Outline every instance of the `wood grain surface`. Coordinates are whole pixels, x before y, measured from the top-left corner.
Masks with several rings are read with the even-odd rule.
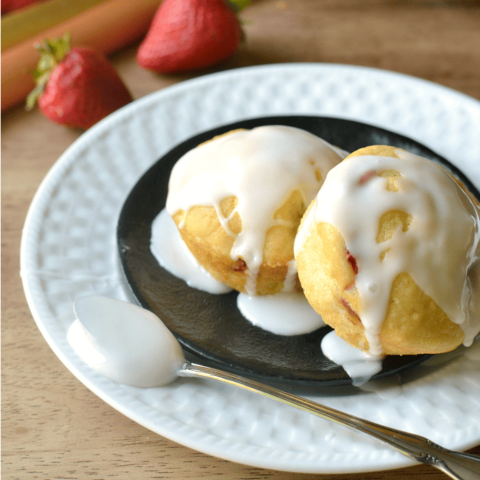
[[[28,207],[40,183],[58,157],[83,133],[52,124],[37,111],[28,113],[20,106],[2,114],[2,421],[2,478],[7,479],[195,479],[218,477],[232,479],[309,479],[313,476],[265,470],[232,463],[191,450],[153,433],[120,414],[88,390],[63,366],[42,337],[27,306],[19,274],[19,254],[21,233]],[[328,62],[370,66],[399,72],[430,80],[455,89],[480,100],[480,2],[475,0],[255,0],[242,14],[247,41],[231,59],[219,67],[201,74],[245,66],[284,62]],[[199,74],[162,76],[139,69],[134,60],[137,44],[110,57],[136,99]],[[315,476],[319,478],[342,479],[441,479],[445,476],[429,466],[417,466],[404,469],[366,474]],[[479,446],[471,451],[480,454]]]

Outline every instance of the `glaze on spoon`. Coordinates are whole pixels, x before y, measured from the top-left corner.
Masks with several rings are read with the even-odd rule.
[[[99,296],[80,297],[75,303],[74,310],[77,317],[67,333],[67,339],[80,358],[92,368],[115,382],[143,388],[153,387],[170,383],[178,376],[178,371],[186,362],[181,346],[170,331],[156,315],[136,305]]]

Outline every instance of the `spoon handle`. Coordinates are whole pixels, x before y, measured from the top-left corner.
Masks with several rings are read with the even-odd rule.
[[[370,435],[390,445],[413,460],[434,466],[456,480],[480,480],[480,457],[468,454],[451,451],[442,447],[423,437],[404,432],[376,424],[345,413],[264,384],[237,375],[201,365],[186,363],[179,372],[179,376],[191,377],[196,376],[214,379],[240,387],[269,397],[308,412]]]

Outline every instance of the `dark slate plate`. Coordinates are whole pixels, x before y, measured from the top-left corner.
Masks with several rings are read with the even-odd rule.
[[[351,384],[351,379],[343,369],[323,356],[320,347],[321,340],[330,330],[327,326],[310,334],[289,337],[275,335],[253,326],[239,312],[236,305],[236,293],[213,295],[187,287],[185,282],[173,276],[161,267],[150,252],[151,223],[165,205],[170,172],[177,160],[189,150],[214,136],[239,128],[252,128],[263,125],[284,125],[302,128],[348,151],[371,145],[393,145],[440,163],[457,176],[480,199],[478,192],[459,170],[437,154],[413,140],[379,128],[347,120],[307,116],[279,116],[246,120],[219,127],[195,136],[175,147],[150,168],[133,188],[122,209],[117,230],[119,254],[127,282],[139,303],[159,316],[187,351],[220,368],[272,383],[279,383],[285,386],[328,386]],[[383,363],[383,370],[373,378],[383,378],[419,364],[430,356],[388,356]]]

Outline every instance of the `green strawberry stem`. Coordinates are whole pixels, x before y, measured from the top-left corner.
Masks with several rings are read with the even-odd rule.
[[[251,0],[227,0],[227,4],[237,13],[241,11],[248,6],[251,2]]]
[[[32,72],[36,85],[27,97],[26,102],[26,109],[31,110],[35,105],[38,99],[42,94],[53,70],[65,57],[70,52],[70,32],[67,32],[60,38],[45,39],[42,43],[35,44],[35,48],[39,51],[41,56],[36,69]]]

